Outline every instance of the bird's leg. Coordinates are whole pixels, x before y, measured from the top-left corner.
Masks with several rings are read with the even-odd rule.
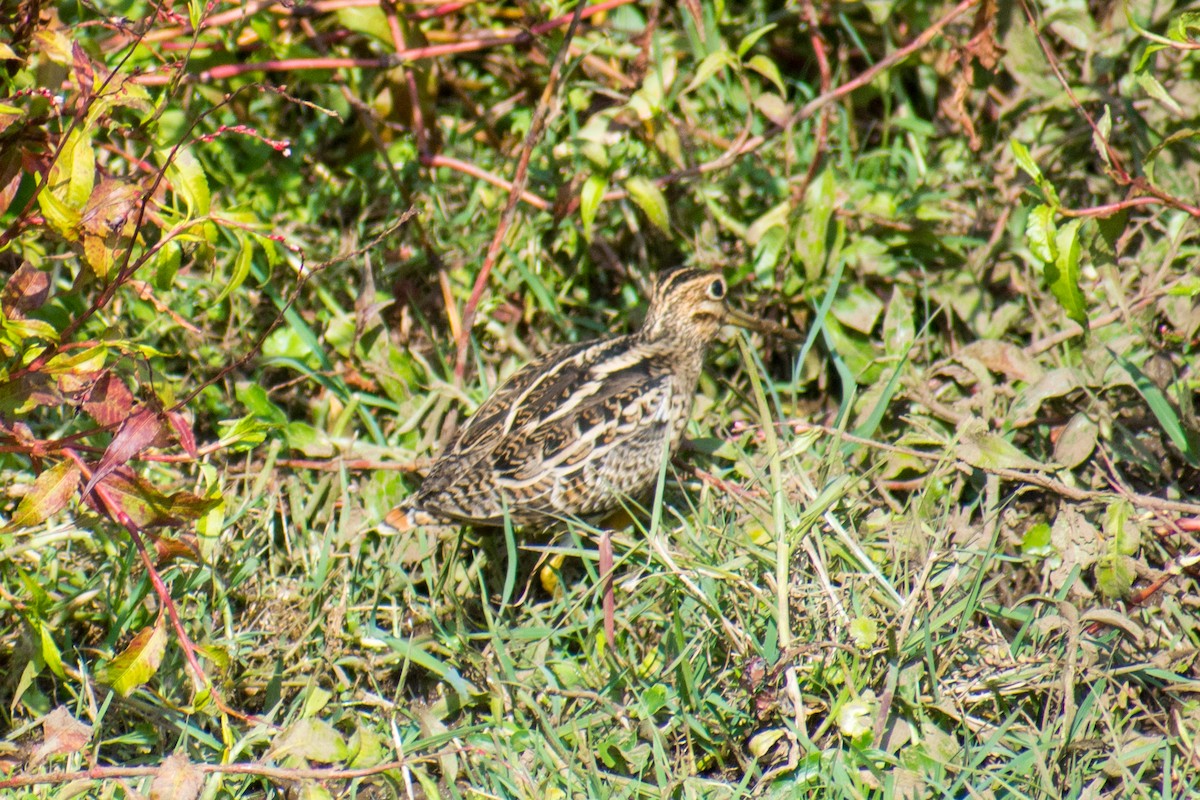
[[[615,601],[613,581],[614,562],[611,535],[610,531],[606,528],[600,533],[599,544],[599,569],[603,597],[602,602],[604,618],[604,629],[607,646],[615,649]]]

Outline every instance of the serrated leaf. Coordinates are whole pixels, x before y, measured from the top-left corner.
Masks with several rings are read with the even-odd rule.
[[[884,312],[883,329],[883,343],[888,356],[899,357],[906,355],[915,339],[915,318],[913,305],[899,286],[893,288],[892,294]]]
[[[662,231],[669,232],[670,228],[669,212],[666,199],[661,190],[652,180],[639,176],[635,176],[628,179],[625,183],[625,187],[634,203],[638,206],[652,223]]]
[[[72,462],[62,461],[38,475],[33,485],[21,500],[6,529],[28,528],[39,524],[66,507],[67,503],[78,487],[81,475],[79,468]]]
[[[156,672],[162,660],[167,640],[166,631],[162,616],[152,625],[144,628],[136,634],[128,646],[119,654],[97,671],[97,680],[108,685],[119,694],[126,697],[149,680]]]
[[[596,215],[608,184],[607,176],[599,174],[593,174],[585,181],[581,190],[580,201],[580,211],[585,239],[590,242],[592,238],[592,231]]]
[[[1059,229],[1055,238],[1055,247],[1058,256],[1053,262],[1045,264],[1045,274],[1049,287],[1066,312],[1069,318],[1086,329],[1088,324],[1086,301],[1079,284],[1081,277],[1079,262],[1081,249],[1078,230],[1083,221],[1075,218]]]

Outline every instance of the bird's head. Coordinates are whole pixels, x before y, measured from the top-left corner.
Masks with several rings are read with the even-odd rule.
[[[728,306],[726,299],[728,286],[725,280],[719,273],[684,267],[678,267],[662,272],[656,277],[650,297],[649,309],[641,331],[643,336],[653,339],[667,337],[704,346],[712,342],[723,325],[731,324],[752,330],[795,336],[794,332],[782,330],[776,325],[755,318]]]

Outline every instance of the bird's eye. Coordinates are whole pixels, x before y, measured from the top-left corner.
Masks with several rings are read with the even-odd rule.
[[[713,281],[708,287],[707,294],[710,299],[716,300],[720,300],[725,297],[726,289],[724,281],[718,278]]]

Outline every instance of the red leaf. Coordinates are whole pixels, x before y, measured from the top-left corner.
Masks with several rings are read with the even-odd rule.
[[[119,467],[98,484],[139,529],[165,525],[178,525],[184,521],[197,519],[221,503],[221,498],[201,498],[191,493],[182,491],[166,496],[126,467]],[[85,494],[85,501],[96,511],[107,516],[108,512],[93,494]]]
[[[94,91],[94,71],[90,60],[86,53],[77,41],[72,43],[72,50],[74,69],[74,76],[81,92],[80,104],[84,106]]]
[[[69,461],[63,461],[44,471],[38,476],[33,485],[21,500],[7,528],[31,527],[42,522],[65,507],[69,499],[78,487],[81,475],[78,467]]]
[[[101,426],[113,426],[131,417],[135,400],[131,392],[122,380],[112,372],[106,371],[97,381],[83,404],[84,410]]]
[[[35,748],[30,758],[30,766],[37,766],[51,756],[74,753],[81,749],[90,741],[92,734],[92,727],[75,719],[64,706],[60,706],[43,719],[43,742]]]
[[[25,260],[9,278],[0,294],[0,307],[8,318],[22,318],[26,312],[40,307],[47,300],[50,283],[48,275],[35,267]]]
[[[153,544],[156,556],[156,566],[162,567],[179,559],[185,559],[200,564],[204,563],[194,535],[186,535],[176,539],[161,537],[155,537]]]
[[[155,412],[144,408],[127,419],[121,426],[109,445],[94,471],[91,479],[85,488],[84,493],[89,494],[98,482],[111,473],[118,467],[126,464],[152,444],[163,429],[162,418]]]
[[[181,412],[167,412],[166,416],[171,426],[178,438],[179,443],[188,455],[193,458],[199,457],[194,433],[188,420]]]

